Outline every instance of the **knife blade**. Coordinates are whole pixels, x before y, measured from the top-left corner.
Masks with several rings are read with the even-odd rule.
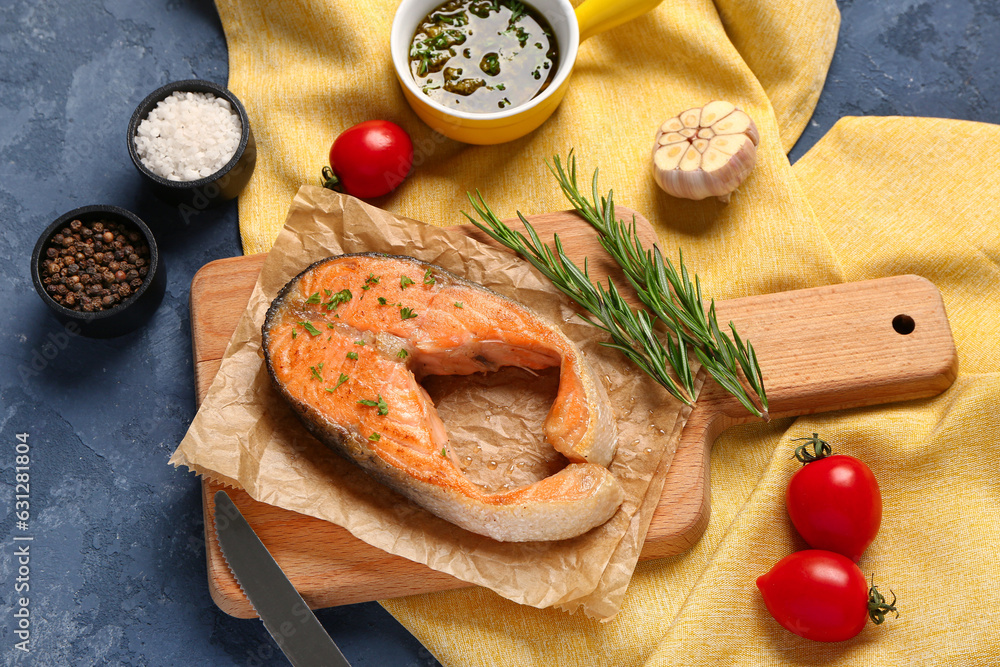
[[[258,537],[226,492],[221,490],[216,493],[214,523],[221,551],[232,573],[271,636],[294,667],[350,667],[349,663]]]

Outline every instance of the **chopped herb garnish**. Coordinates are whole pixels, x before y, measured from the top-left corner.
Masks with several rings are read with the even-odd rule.
[[[517,0],[510,0],[508,5],[512,13],[508,21],[508,29],[509,31],[525,12],[525,5]]]
[[[464,308],[464,306],[462,302],[454,302],[454,306],[457,308]]]
[[[345,374],[340,372],[339,378],[337,383],[333,389],[335,390],[350,378]]]
[[[356,352],[348,352],[346,355],[348,359],[357,360],[358,358],[358,353]]]
[[[445,458],[447,457],[447,453],[446,448],[442,448],[440,455]]]
[[[379,284],[380,276],[375,276],[371,272],[365,281],[367,285],[374,285]]]
[[[298,324],[304,327],[308,333],[312,336],[317,336],[321,334],[321,333],[312,323],[308,322],[299,322]]]
[[[400,277],[400,286],[402,290],[409,286],[415,284],[415,283],[412,279],[405,275]]]
[[[324,303],[328,311],[333,311],[341,304],[345,303],[351,300],[352,294],[349,289],[345,289],[331,295],[330,296],[330,300]]]
[[[319,292],[315,292],[304,302],[307,304],[316,304],[320,303],[320,296]]]
[[[381,436],[378,432],[374,432],[367,438],[371,441],[376,442],[380,440]]]
[[[408,307],[403,307],[400,311],[401,320],[411,319],[417,317],[417,313],[415,313],[412,309]]]
[[[379,394],[376,400],[362,399],[358,401],[358,404],[377,408],[377,415],[388,415],[388,407],[386,402],[383,397]]]
[[[484,55],[480,63],[480,69],[488,75],[495,76],[500,73],[500,68],[499,57],[497,53],[492,52]]]
[[[400,349],[396,356],[401,359],[405,359],[409,355],[408,351],[404,349]]]
[[[321,374],[323,364],[322,362],[314,366],[309,366],[313,378],[318,380],[322,382],[323,378]]]
[[[447,23],[454,26],[463,26],[468,24],[468,19],[464,12],[456,15],[436,14],[432,17],[434,21],[441,23]]]
[[[294,331],[294,329],[291,336],[293,340],[297,337],[297,331]]]
[[[378,301],[380,305],[387,305],[387,299],[384,297],[378,297]]]
[[[365,341],[363,340],[358,340],[354,341],[354,344],[358,346],[363,346],[365,345]]]
[[[332,295],[332,291],[329,289],[324,289],[323,291],[326,296],[329,297]]]
[[[331,323],[328,323],[327,326],[328,329],[333,329],[335,328],[335,324]]]
[[[515,31],[515,35],[519,42],[519,46],[523,48],[527,42],[529,36],[522,26],[517,26]]]
[[[436,283],[436,279],[434,277],[431,273],[431,269],[428,268],[425,272],[424,276],[423,283],[427,285],[433,285]]]

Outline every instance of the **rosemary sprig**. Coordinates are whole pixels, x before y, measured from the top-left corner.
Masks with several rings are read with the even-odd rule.
[[[606,198],[598,195],[596,170],[593,179],[593,203],[582,195],[577,185],[575,160],[571,150],[569,171],[565,170],[557,156],[550,167],[564,193],[579,213],[599,233],[601,244],[618,262],[642,301],[652,311],[631,308],[609,279],[607,287],[590,279],[586,261],[582,270],[566,256],[558,235],[553,236],[554,251],[542,242],[533,227],[519,211],[518,216],[528,236],[512,229],[501,221],[477,191],[478,201],[469,195],[472,206],[483,222],[465,214],[475,225],[500,243],[520,254],[590,314],[580,316],[610,335],[613,342],[604,345],[617,349],[676,398],[688,404],[693,403],[694,381],[690,366],[688,346],[713,378],[753,414],[767,419],[767,401],[755,352],[751,344],[742,340],[731,322],[732,340],[719,328],[713,300],[707,311],[704,307],[699,279],[695,276],[693,284],[680,255],[678,269],[661,255],[658,246],[646,251],[637,235],[635,218],[629,226],[615,216],[612,192]],[[662,322],[666,330],[662,335],[655,332],[657,322]],[[750,385],[760,407],[754,402],[743,383]]]
[[[732,339],[719,327],[713,299],[706,311],[698,277],[692,283],[679,251],[679,271],[670,260],[664,258],[658,246],[646,250],[638,236],[635,217],[629,225],[615,215],[613,192],[609,190],[606,197],[600,196],[598,188],[598,169],[594,171],[591,185],[593,198],[588,200],[578,186],[575,155],[570,150],[567,170],[556,155],[548,166],[556,178],[564,194],[578,212],[600,235],[600,243],[621,267],[643,303],[664,322],[676,322],[683,326],[675,329],[716,381],[739,400],[742,405],[757,416],[767,418],[768,403],[759,365],[753,346],[741,339],[733,323],[729,323]],[[751,396],[751,392],[756,396],[757,405]]]

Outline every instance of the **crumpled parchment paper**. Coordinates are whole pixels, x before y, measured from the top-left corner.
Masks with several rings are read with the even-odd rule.
[[[228,346],[219,371],[190,428],[169,461],[213,480],[243,488],[256,500],[336,523],[366,543],[491,590],[516,602],[541,608],[555,606],[604,620],[614,617],[621,604],[689,410],[624,360],[618,352],[599,345],[604,333],[577,318],[578,309],[530,266],[512,254],[479,242],[460,232],[397,217],[358,200],[314,186],[303,186],[294,198],[285,225],[266,261],[247,307]],[[284,284],[314,261],[331,255],[371,251],[414,256],[517,299],[559,326],[579,345],[605,383],[618,421],[619,445],[610,468],[625,490],[625,503],[608,522],[576,538],[555,542],[503,543],[462,530],[420,508],[382,485],[314,439],[272,387],[261,352],[261,327],[268,305]],[[541,427],[559,380],[554,371],[536,374],[511,367],[489,375],[429,378],[424,382],[448,428],[451,449],[470,478],[490,489],[531,483],[559,469],[566,461],[541,438]]]

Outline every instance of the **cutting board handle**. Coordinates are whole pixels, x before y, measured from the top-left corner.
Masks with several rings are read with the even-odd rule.
[[[957,378],[958,358],[940,291],[929,281],[914,274],[722,301],[716,305],[720,323],[734,322],[741,336],[753,343],[761,365],[772,418],[796,416],[933,396],[945,391]],[[709,511],[709,453],[715,438],[728,427],[756,420],[735,399],[712,382],[707,382],[686,426],[669,473],[688,484],[667,484],[651,523],[644,558],[676,553],[692,546],[707,526]]]

